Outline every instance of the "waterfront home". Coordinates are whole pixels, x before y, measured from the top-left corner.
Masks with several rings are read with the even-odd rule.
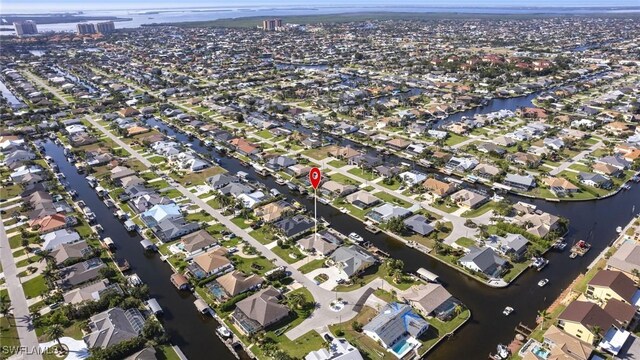
[[[246,140],[242,138],[234,138],[228,142],[232,149],[245,156],[254,155],[258,154],[260,151],[259,146],[253,144]]]
[[[402,294],[401,297],[425,317],[432,316],[444,321],[448,320],[454,315],[456,306],[460,303],[440,284],[430,283],[413,286]]]
[[[86,257],[93,253],[93,249],[88,245],[86,241],[82,240],[78,241],[66,243],[62,243],[52,247],[51,254],[57,266],[69,261],[73,261],[81,259]],[[43,246],[43,249],[47,249],[47,248]]]
[[[58,230],[63,229],[68,226],[72,225],[72,218],[66,216],[60,213],[55,213],[57,214],[48,215],[32,220],[28,222],[29,226],[32,230],[36,230],[42,234],[46,234]]]
[[[281,235],[287,239],[294,239],[299,237],[305,234],[313,229],[316,223],[310,218],[306,216],[302,215],[295,215],[290,217],[282,219],[274,224],[275,228],[281,233]]]
[[[593,164],[592,169],[594,173],[602,175],[606,177],[617,177],[623,174],[622,170],[614,166],[608,164],[602,163],[597,163]]]
[[[71,229],[59,229],[61,230],[53,231],[41,236],[43,242],[42,247],[45,250],[52,250],[58,246],[64,244],[74,243],[80,241],[80,235],[75,231]]]
[[[631,304],[632,306],[640,308],[640,291],[633,280],[620,271],[608,270],[600,270],[588,283],[585,295],[589,299],[597,302],[606,303],[612,299],[615,299],[624,303]]]
[[[504,184],[513,188],[523,191],[528,191],[535,187],[536,187],[536,182],[534,177],[529,174],[523,175],[510,173],[506,175],[504,180]]]
[[[437,197],[444,197],[448,195],[454,191],[456,187],[455,184],[438,180],[434,178],[429,178],[421,185],[426,189],[433,195]]]
[[[215,280],[220,286],[228,297],[232,297],[245,292],[259,288],[265,280],[256,274],[246,275],[239,271],[235,270],[219,277]]]
[[[415,214],[404,220],[405,226],[411,231],[420,235],[424,236],[428,235],[436,229],[429,223],[428,218],[421,214]]]
[[[335,197],[342,197],[357,191],[357,187],[353,185],[347,185],[331,180],[330,180],[323,183],[320,187],[320,191],[325,194]]]
[[[503,259],[495,253],[493,249],[489,247],[477,248],[479,247],[471,246],[467,254],[458,260],[461,266],[473,271],[482,273],[490,278],[500,278],[506,269],[507,261]]]
[[[364,360],[358,349],[352,345],[344,338],[334,338],[329,344],[327,349],[323,348],[311,352],[305,356],[304,360]]]
[[[297,245],[303,250],[307,252],[312,253],[318,254],[323,256],[327,256],[339,247],[343,242],[327,230],[323,230],[316,234],[314,233],[308,236],[297,241]]]
[[[475,158],[469,157],[457,157],[455,156],[450,158],[448,162],[445,165],[446,168],[452,171],[465,172],[473,170],[477,166],[479,162]]]
[[[637,276],[633,272],[634,269],[640,269],[640,243],[632,241],[625,241],[620,246],[616,252],[608,259],[606,268],[610,270],[616,270],[622,272],[627,276],[635,281]]]
[[[406,184],[410,186],[416,184],[421,183],[427,179],[427,177],[425,174],[415,171],[407,171],[399,174],[399,176]]]
[[[386,142],[385,145],[394,150],[398,151],[403,150],[411,144],[410,142],[401,138],[395,138]]]
[[[156,236],[164,243],[171,241],[200,229],[200,224],[193,222],[188,222],[181,216],[179,217],[170,217],[164,218],[153,226],[150,227]]]
[[[558,138],[545,138],[543,141],[544,146],[545,146],[553,150],[559,151],[565,147],[565,144],[563,140]]]
[[[483,153],[488,154],[492,153],[501,156],[505,154],[506,153],[506,149],[496,144],[489,142],[484,142],[482,143],[477,145],[477,150]]]
[[[89,348],[106,348],[137,337],[139,336],[144,326],[145,320],[139,310],[135,308],[125,310],[119,307],[115,307],[90,317],[88,324],[89,332],[83,339],[86,344]]]
[[[35,155],[32,151],[17,149],[5,156],[3,163],[7,166],[12,169],[17,167],[21,165],[25,162],[35,159]]]
[[[160,142],[151,143],[150,146],[154,151],[157,154],[162,156],[167,157],[179,154],[181,152],[179,143],[172,141],[158,141]]]
[[[525,254],[529,241],[523,236],[519,234],[512,234],[510,233],[505,236],[491,235],[484,241],[487,246],[493,249],[498,253],[507,256],[511,256],[516,259],[521,259]]]
[[[120,183],[123,188],[127,188],[132,186],[141,185],[145,184],[145,180],[135,175],[131,175],[120,179]]]
[[[568,334],[588,343],[593,344],[597,336],[593,331],[595,325],[604,333],[617,322],[612,316],[603,309],[594,303],[582,301],[572,301],[567,307],[558,317],[556,326]]]
[[[516,142],[512,137],[508,136],[500,136],[496,138],[494,138],[492,142],[498,145],[506,147],[510,147],[516,144]]]
[[[117,166],[110,170],[110,176],[111,180],[115,181],[121,178],[127,177],[133,175],[135,175],[135,171],[132,170],[124,166]]]
[[[358,150],[355,149],[350,146],[346,146],[342,147],[338,146],[331,146],[328,150],[328,154],[333,157],[340,159],[348,160],[352,158],[361,154]]]
[[[276,171],[280,171],[281,170],[297,164],[296,160],[286,156],[276,156],[269,159],[266,163],[266,167]]]
[[[329,257],[333,262],[343,277],[349,278],[360,273],[370,266],[374,265],[377,262],[375,258],[364,249],[356,245],[346,246],[340,247],[333,252]]]
[[[258,190],[250,193],[242,193],[235,196],[238,201],[246,208],[252,209],[267,198],[263,192]]]
[[[545,185],[549,187],[550,191],[559,196],[563,196],[566,194],[575,193],[579,191],[578,187],[566,179],[562,178],[554,177],[546,177],[541,180]]]
[[[548,349],[548,355],[547,359],[561,360],[565,359],[570,360],[587,360],[591,358],[591,355],[594,350],[593,346],[587,343],[569,335],[552,324],[543,335],[543,349],[539,346],[531,346],[524,350],[524,355],[521,360],[540,360],[539,356],[533,352],[537,350],[540,354],[540,350],[545,351]]]
[[[474,209],[479,207],[488,201],[490,201],[488,197],[473,191],[466,189],[462,189],[451,195],[451,200],[456,203],[456,205],[462,208],[469,209]]]
[[[238,177],[224,173],[220,173],[222,174],[217,174],[210,177],[206,179],[207,184],[213,189],[216,190],[220,189],[232,183],[237,183],[240,181]]]
[[[231,262],[227,257],[227,249],[223,247],[219,247],[198,255],[193,258],[193,263],[188,268],[188,272],[192,274],[195,278],[200,279],[227,271],[234,268]]]
[[[98,301],[104,293],[112,292],[122,294],[122,290],[118,284],[109,284],[109,280],[103,278],[102,280],[73,289],[63,294],[64,302],[70,304],[79,304],[88,301]]]
[[[41,167],[37,165],[23,165],[13,170],[9,176],[13,182],[17,183],[21,183],[25,177],[36,174],[41,174],[43,171]]]
[[[281,296],[280,292],[273,287],[269,287],[238,302],[235,309],[231,315],[231,319],[236,327],[245,335],[251,335],[276,323],[288,317],[290,311],[287,305],[280,302]]]
[[[77,286],[81,284],[89,282],[99,278],[101,269],[107,267],[100,258],[94,258],[60,269],[59,276],[60,274],[60,279],[56,281],[57,285],[62,288],[65,289]]]
[[[295,209],[287,201],[283,200],[279,200],[261,206],[255,209],[254,214],[258,217],[263,221],[268,223],[277,221],[281,219],[289,213],[290,213]]]
[[[184,236],[180,240],[181,245],[180,248],[185,254],[187,258],[190,258],[197,254],[207,250],[212,247],[219,242],[206,231],[201,229],[199,230]]]
[[[180,170],[185,170],[191,172],[199,171],[206,168],[210,166],[208,162],[202,159],[198,156],[192,153],[186,152],[182,152],[178,154],[173,155],[168,158],[169,165]]]
[[[136,213],[145,213],[155,206],[158,205],[168,205],[174,202],[170,199],[157,193],[153,192],[154,193],[147,193],[136,197],[128,201],[129,207]],[[124,179],[128,179],[128,177]]]
[[[412,213],[411,211],[399,206],[393,205],[389,203],[385,203],[374,208],[369,212],[365,216],[369,219],[377,223],[383,223],[393,218],[398,218],[403,219],[411,215]]]
[[[477,176],[483,179],[492,181],[495,178],[502,173],[502,170],[496,166],[490,164],[484,163],[479,163],[474,169],[472,173]]]
[[[217,190],[219,193],[226,196],[230,195],[236,198],[242,194],[247,194],[251,193],[255,190],[251,185],[240,183],[233,182]]]
[[[619,155],[615,155],[607,156],[597,159],[596,162],[613,166],[621,170],[626,170],[630,167],[631,163],[623,157]]]
[[[508,155],[508,160],[514,163],[525,167],[532,168],[536,167],[540,165],[541,159],[539,156],[528,153],[518,152],[514,154],[509,156]]]
[[[593,187],[605,189],[611,189],[613,186],[613,182],[607,177],[603,175],[590,173],[581,172],[577,174],[577,178],[582,184]]]
[[[149,227],[155,226],[160,222],[166,219],[170,218],[183,217],[179,206],[173,202],[168,204],[161,204],[155,205],[148,210],[142,213],[140,217],[143,222]]]
[[[377,316],[363,327],[363,333],[371,338],[378,343],[384,348],[393,353],[396,357],[401,358],[421,343],[417,339],[425,333],[429,327],[429,323],[413,311],[410,305],[392,302],[388,304],[381,309]]]
[[[371,207],[381,202],[381,200],[372,194],[364,190],[361,190],[354,193],[350,194],[346,196],[346,200],[355,207],[363,210]]]
[[[370,170],[383,164],[382,159],[378,156],[367,154],[360,154],[353,157],[348,160],[348,164],[357,166],[362,169],[366,170]]]

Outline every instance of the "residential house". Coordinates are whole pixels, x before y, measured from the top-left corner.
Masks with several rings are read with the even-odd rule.
[[[227,257],[227,249],[223,247],[219,247],[197,255],[193,259],[193,263],[188,268],[189,273],[190,273],[198,279],[200,279],[227,271],[234,268],[231,262]]]
[[[601,329],[603,335],[616,321],[612,316],[603,309],[594,303],[582,301],[572,301],[558,317],[556,326],[568,334],[577,338],[589,344],[593,344],[597,335],[592,332],[595,326]]]
[[[640,269],[640,243],[631,241],[625,241],[620,246],[616,252],[608,259],[606,268],[610,270],[616,270],[622,272],[633,280],[638,280],[634,273],[634,269]]]
[[[479,163],[475,158],[467,157],[459,157],[453,156],[449,160],[445,165],[446,168],[453,171],[464,172],[470,171],[474,169]]]
[[[383,223],[393,218],[398,218],[403,219],[411,215],[412,213],[411,211],[399,206],[394,205],[387,203],[385,203],[374,208],[369,212],[365,216],[373,221],[377,223]]]
[[[329,194],[336,197],[342,197],[357,191],[357,187],[353,185],[345,185],[335,181],[330,180],[325,182],[320,186],[321,192]]]
[[[153,226],[151,228],[154,233],[159,239],[165,243],[171,241],[200,229],[200,224],[193,222],[189,222],[181,217],[168,217],[163,219]]]
[[[519,234],[514,234],[510,233],[503,237],[496,235],[492,235],[485,241],[485,245],[495,250],[497,253],[508,256],[512,256],[516,259],[521,259],[525,254],[529,241],[523,236]]]
[[[60,213],[55,213],[57,214],[48,215],[29,221],[29,226],[33,229],[38,231],[39,233],[44,234],[52,232],[58,230],[63,229],[69,225],[70,225],[71,218],[68,219],[65,215]]]
[[[490,278],[500,278],[506,269],[505,268],[507,261],[497,255],[492,248],[488,247],[480,248],[472,246],[466,255],[459,259],[459,263],[464,267],[473,271],[482,273]]]
[[[239,153],[246,156],[255,155],[260,152],[258,145],[255,145],[242,138],[235,138],[231,140],[230,139],[229,143],[232,148]]]
[[[539,156],[528,153],[518,152],[508,157],[510,161],[525,167],[532,168],[536,167],[540,165],[541,159]]]
[[[456,189],[455,184],[442,181],[438,180],[434,178],[429,178],[421,185],[426,189],[435,196],[440,197],[445,197],[451,193]]]
[[[235,176],[226,174],[225,172],[221,174],[217,174],[208,178],[206,180],[209,185],[212,189],[217,190],[222,188],[232,183],[238,183],[240,179]]]
[[[414,348],[418,338],[428,330],[429,324],[412,310],[411,306],[394,302],[388,304],[380,310],[377,316],[363,327],[363,333],[368,336],[381,345],[384,349],[393,349],[396,344],[405,341],[405,343],[414,345],[408,349]],[[405,355],[404,353],[396,354],[399,358]],[[414,341],[406,341],[411,338]]]
[[[448,321],[455,312],[455,308],[460,303],[440,284],[430,283],[413,286],[402,294],[401,297],[425,317],[433,316],[443,321]]]
[[[311,352],[305,356],[305,360],[364,360],[358,349],[352,345],[344,338],[333,338],[327,349],[323,348]]]
[[[529,174],[523,175],[510,173],[505,176],[504,184],[516,189],[523,191],[528,191],[536,187],[536,182],[534,177]]]
[[[292,212],[294,208],[287,201],[283,200],[279,200],[261,206],[255,209],[254,214],[258,217],[263,221],[269,223],[277,221],[281,219],[288,214]]]
[[[310,253],[315,253],[324,256],[326,256],[330,254],[339,247],[342,243],[342,241],[327,230],[323,230],[318,233],[314,233],[308,236],[297,241],[297,245],[303,250]]]
[[[118,284],[111,284],[110,286],[108,279],[102,279],[102,280],[83,286],[70,290],[63,295],[64,301],[65,303],[74,305],[82,303],[86,301],[96,301],[100,299],[102,295],[108,292],[122,293],[122,291]]]
[[[483,179],[493,181],[497,176],[501,174],[502,170],[494,165],[484,163],[480,163],[473,169],[473,174]]]
[[[65,289],[73,287],[98,279],[100,276],[100,269],[107,267],[100,258],[93,258],[91,259],[62,268],[59,273],[60,279],[56,281],[61,288]]]
[[[550,351],[547,359],[558,360],[589,360],[594,349],[592,345],[571,336],[554,325],[551,325],[543,335],[543,346]],[[539,356],[530,351],[526,351],[521,360],[540,360]],[[532,350],[535,348],[533,347],[527,350]]]
[[[274,224],[275,228],[287,239],[294,239],[299,237],[305,234],[313,229],[316,223],[310,218],[303,215],[294,215],[294,216],[282,219]]]
[[[381,202],[381,200],[375,196],[365,190],[361,190],[354,193],[350,194],[346,196],[346,200],[351,204],[357,208],[362,209],[366,209],[371,207]]]
[[[90,331],[83,339],[89,348],[106,348],[124,341],[135,338],[139,336],[144,326],[145,320],[139,310],[135,308],[124,310],[119,307],[115,307],[90,317],[88,324]]]
[[[180,154],[169,156],[169,164],[180,170],[184,170],[192,172],[198,171],[206,168],[210,166],[208,162],[202,159],[198,156],[192,153],[186,152],[181,152]]]
[[[419,214],[415,214],[404,220],[404,224],[409,230],[423,236],[427,236],[428,235],[436,229],[429,223],[429,219],[424,216],[425,215]]]
[[[626,170],[630,167],[631,163],[623,157],[617,154],[615,155],[607,156],[600,158],[596,160],[597,163],[601,163],[613,166],[621,170]]]
[[[462,189],[451,195],[451,200],[455,202],[458,206],[467,209],[474,209],[479,207],[488,201],[490,201],[488,197],[471,190],[466,189]]]
[[[608,178],[603,175],[597,174],[580,172],[577,176],[577,178],[582,184],[593,187],[605,189],[611,189],[613,186],[613,182]]]
[[[400,173],[399,176],[406,184],[410,186],[412,185],[421,183],[427,179],[427,177],[425,174],[415,171],[405,171],[407,172]]]
[[[347,247],[344,246],[337,249],[330,255],[330,258],[338,268],[340,273],[344,277],[349,278],[360,273],[370,266],[376,263],[376,259],[364,249],[356,245],[352,245]]]
[[[261,277],[255,274],[247,275],[239,271],[235,270],[217,278],[216,281],[221,287],[227,295],[227,296],[232,297],[244,292],[256,289],[260,287],[264,281]]]
[[[73,261],[87,257],[94,253],[93,249],[88,245],[86,241],[82,240],[83,241],[79,241],[68,243],[63,243],[55,246],[51,252],[51,255],[58,266],[68,261]],[[43,249],[47,249],[44,246]]]
[[[178,205],[172,202],[168,204],[161,204],[155,205],[148,210],[141,214],[141,220],[149,227],[153,227],[162,221],[169,218],[175,218],[182,217],[182,213]]]
[[[146,213],[152,208],[157,205],[168,205],[173,204],[172,200],[155,192],[147,193],[140,196],[135,197],[128,201],[128,205],[134,212],[139,213]]]
[[[575,193],[579,191],[578,187],[566,179],[562,178],[554,177],[546,177],[542,179],[543,183],[549,187],[552,192],[558,196],[562,196],[566,194]]]
[[[246,335],[251,335],[276,323],[288,317],[290,310],[286,305],[280,302],[281,295],[279,291],[272,287],[269,287],[238,302],[234,311],[231,315],[232,321],[241,332]]]
[[[135,175],[135,171],[123,166],[115,166],[110,172],[110,178],[115,181],[119,179],[133,175]]]
[[[386,142],[385,144],[392,149],[398,151],[403,150],[411,144],[410,142],[401,138],[395,138]]]
[[[184,236],[180,240],[181,245],[181,250],[185,252],[187,259],[210,248],[217,245],[218,241],[210,235],[207,231],[201,229]]]
[[[607,303],[611,298],[631,305],[640,307],[640,303],[635,305],[634,298],[638,297],[640,300],[640,293],[633,280],[620,271],[608,270],[600,270],[588,283],[585,295],[590,299],[603,303]]]
[[[71,229],[59,229],[61,230],[53,231],[41,236],[41,238],[43,241],[42,248],[45,250],[52,250],[63,244],[69,244],[77,242],[81,239],[79,234],[75,231]]]

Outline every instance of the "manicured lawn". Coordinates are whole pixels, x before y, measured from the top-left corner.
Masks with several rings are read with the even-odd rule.
[[[25,295],[27,299],[36,297],[40,295],[44,291],[48,290],[45,280],[43,276],[39,275],[39,276],[22,283]]]
[[[391,353],[386,351],[374,340],[362,333],[353,330],[352,324],[355,322],[362,324],[367,324],[377,314],[376,310],[368,306],[364,306],[356,317],[346,322],[329,326],[329,328],[334,335],[338,336],[337,333],[339,331],[343,332],[345,339],[358,348],[362,352],[364,352],[365,358],[369,359],[390,360],[394,360],[397,358]]]
[[[374,195],[382,200],[390,203],[394,205],[397,205],[406,208],[411,207],[411,204],[405,201],[395,197],[390,194],[380,191],[382,192],[375,193]]]
[[[462,213],[462,217],[469,218],[477,217],[478,216],[482,215],[491,210],[495,209],[496,203],[497,202],[491,201],[490,201],[475,209],[469,210],[468,210]]]
[[[274,136],[270,131],[265,129],[257,132],[254,134],[264,139],[270,139]]]
[[[455,205],[450,205],[450,206],[445,202],[439,204],[436,202],[434,202],[430,204],[431,206],[440,210],[448,213],[452,213],[459,209],[460,208]]]
[[[331,180],[333,180],[339,183],[344,184],[349,184],[357,186],[359,186],[361,183],[346,176],[342,174],[336,173],[330,175]]]
[[[235,224],[242,229],[246,229],[246,228],[250,227],[251,220],[248,220],[244,218],[242,217],[236,217],[231,220],[234,224]],[[248,221],[250,222],[248,224],[247,220]]]
[[[503,278],[504,281],[508,282],[515,278],[515,277],[527,268],[529,264],[529,261],[524,261],[522,262],[517,263],[513,262],[509,262],[511,263],[513,267],[507,272]]]
[[[264,227],[263,227],[249,233],[250,235],[260,242],[260,243],[265,245],[270,243],[276,240],[275,236],[269,233],[264,230]]]
[[[285,261],[290,264],[294,263],[304,258],[306,256],[300,252],[297,246],[292,246],[285,243],[284,247],[276,246],[271,249],[275,254]]]
[[[347,165],[347,162],[346,162],[342,160],[337,159],[329,162],[327,164],[336,168],[340,168]]]
[[[453,133],[449,133],[449,135],[445,141],[445,143],[446,145],[451,146],[458,144],[468,139],[467,137],[461,136]]]
[[[590,172],[590,168],[585,165],[583,165],[579,163],[577,163],[570,165],[569,168],[575,170],[582,172]]]
[[[322,148],[310,149],[306,150],[302,152],[302,154],[317,160],[321,160],[327,158],[328,147],[320,147]]]
[[[466,237],[461,237],[454,242],[459,245],[467,248],[477,245],[476,241]]]
[[[339,285],[335,289],[335,291],[342,292],[347,292],[355,290],[361,288],[375,279],[383,276],[383,266],[378,265],[371,266],[358,276],[352,278],[352,283]]]
[[[2,317],[0,320],[0,345],[1,343],[4,351],[0,351],[0,359],[6,359],[17,352],[20,342],[15,324],[15,320],[11,317]]]
[[[156,351],[156,356],[158,360],[180,360],[180,359],[176,353],[170,345],[161,345],[155,347]]]
[[[197,172],[188,173],[182,176],[177,176],[177,181],[181,184],[187,186],[188,181],[190,183],[188,186],[199,185],[205,184],[206,179],[214,175],[226,172],[222,167],[216,166],[211,166],[211,167],[201,170]]]
[[[429,331],[427,333],[427,338],[425,339],[421,338],[422,346],[419,350],[420,354],[423,354],[435,344],[439,338],[445,336],[453,331],[470,317],[470,311],[465,309],[459,315],[452,319],[448,321],[444,322],[436,318],[431,318],[427,320],[431,326]],[[429,337],[429,334],[432,330],[434,336]]]
[[[372,181],[373,180],[379,177],[379,175],[375,174],[371,171],[364,170],[360,168],[354,168],[347,171],[350,173],[360,177],[366,180]]]
[[[298,270],[304,274],[308,273],[316,269],[322,268],[325,262],[325,259],[317,259],[310,261],[307,263],[298,268]]]
[[[395,190],[399,189],[402,184],[402,182],[397,180],[392,180],[394,181],[390,184],[386,184],[383,179],[383,181],[378,182],[378,184],[382,186],[391,190]]]
[[[230,258],[233,262],[236,269],[243,272],[247,274],[255,273],[261,275],[275,267],[272,262],[267,259],[263,257],[252,258],[248,259],[235,255]]]

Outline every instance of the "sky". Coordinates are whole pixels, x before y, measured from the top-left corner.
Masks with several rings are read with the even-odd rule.
[[[19,12],[57,12],[87,10],[120,10],[153,9],[184,7],[230,7],[253,6],[270,7],[293,6],[329,6],[333,5],[344,6],[371,6],[392,6],[396,5],[411,6],[468,7],[493,7],[497,6],[510,7],[551,7],[640,6],[640,0],[522,0],[515,2],[511,0],[405,0],[401,1],[387,0],[348,0],[344,1],[332,0],[271,0],[267,1],[253,0],[186,0],[178,2],[174,0],[69,0],[0,0],[0,13]]]

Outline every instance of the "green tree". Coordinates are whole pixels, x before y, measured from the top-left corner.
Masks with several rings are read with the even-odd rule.
[[[62,348],[62,343],[61,345],[60,339],[64,334],[64,328],[59,324],[53,324],[47,328],[46,333],[47,337],[52,340],[56,340],[57,343],[60,348]]]

